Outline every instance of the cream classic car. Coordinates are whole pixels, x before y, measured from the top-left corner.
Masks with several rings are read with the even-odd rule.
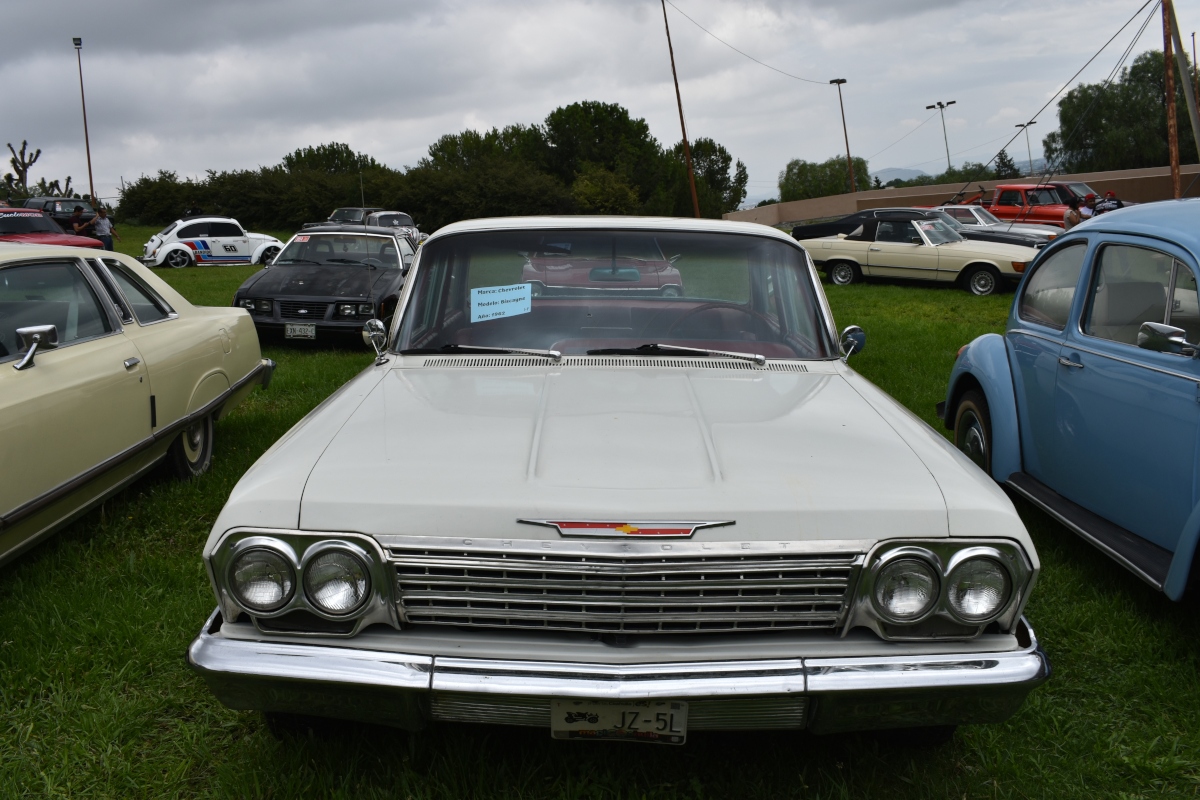
[[[556,738],[681,743],[695,730],[807,728],[816,732],[912,727],[941,736],[958,724],[1005,720],[1048,674],[1048,664],[1022,612],[1040,568],[1034,546],[1007,496],[960,451],[845,364],[866,340],[856,326],[838,334],[811,260],[788,236],[764,226],[720,221],[589,217],[480,220],[446,226],[422,244],[389,333],[375,320],[366,329],[380,351],[376,361],[303,420],[244,475],[218,518],[203,553],[218,605],[187,653],[217,698],[232,708],[264,711],[273,724],[298,713],[419,728],[428,720],[539,726]],[[589,253],[589,279],[539,294],[524,278],[529,257],[546,251]],[[684,278],[678,294],[627,291],[636,276],[620,264],[648,249],[662,252]],[[607,237],[612,266],[593,262],[597,237]]]
[[[1017,283],[1027,264],[1037,255],[1037,249],[1007,244],[967,240],[943,222],[932,219],[915,220],[883,217],[866,222],[854,232],[833,237],[800,240],[816,264],[822,267],[834,284],[845,285],[859,281],[865,276],[912,279],[955,283],[975,295],[989,295],[999,290],[1004,282]]]
[[[195,307],[137,262],[125,256],[78,248],[0,244],[0,563],[12,558],[164,460],[183,479],[206,471],[212,459],[213,421],[234,407],[256,384],[267,385],[275,364],[261,358],[255,329],[246,310]]]

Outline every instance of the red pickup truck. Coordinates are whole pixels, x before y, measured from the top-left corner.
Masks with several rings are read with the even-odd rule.
[[[983,193],[961,201],[965,204],[982,204],[995,216],[1003,220],[1023,223],[1046,224],[1063,227],[1063,217],[1068,207],[1067,202],[1073,195],[1082,201],[1089,194],[1097,194],[1085,183],[1052,182],[1048,183],[1001,184],[994,188],[990,203],[983,202]]]

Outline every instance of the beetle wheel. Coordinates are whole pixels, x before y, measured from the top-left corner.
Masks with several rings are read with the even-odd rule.
[[[991,440],[990,415],[986,399],[980,391],[969,390],[962,396],[957,407],[954,418],[955,446],[986,473],[991,474]]]
[[[965,288],[976,296],[987,296],[993,294],[998,290],[1000,283],[1000,276],[994,268],[984,265],[980,265],[969,269],[964,275],[963,279]]]
[[[173,268],[184,268],[192,265],[192,258],[186,250],[180,249],[176,249],[169,252],[165,258],[167,265]]]
[[[267,265],[280,253],[280,248],[275,246],[270,246],[263,251],[260,261],[261,264]]]
[[[828,268],[828,274],[830,281],[836,285],[843,286],[851,284],[860,281],[862,277],[860,268],[855,264],[848,262],[836,262]]]

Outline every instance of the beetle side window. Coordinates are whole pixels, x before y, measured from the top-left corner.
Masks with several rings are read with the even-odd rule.
[[[1166,323],[1167,301],[1174,261],[1171,256],[1151,249],[1126,245],[1106,245],[1099,253],[1083,329],[1089,336],[1136,345],[1138,330],[1144,322]]]
[[[208,235],[215,237],[229,237],[234,238],[241,237],[245,235],[239,226],[235,224],[226,222],[212,222],[208,223],[209,229]]]
[[[204,237],[209,235],[209,223],[192,223],[181,228],[178,232],[176,238],[181,239],[191,239]]]
[[[1062,330],[1066,326],[1086,251],[1086,244],[1081,243],[1058,250],[1037,266],[1027,281],[1018,309],[1018,316],[1022,319]]]
[[[58,262],[10,267],[0,270],[0,359],[16,356],[23,348],[16,329],[44,325],[55,325],[60,346],[112,332],[110,323],[91,287],[75,264],[70,262]]]
[[[114,260],[104,260],[113,278],[128,301],[139,323],[144,325],[166,319],[172,311],[164,300],[131,273],[125,266]]]
[[[1184,264],[1176,262],[1176,275],[1168,324],[1186,330],[1185,340],[1195,343],[1200,335],[1200,305],[1198,305],[1197,282],[1194,273]]]

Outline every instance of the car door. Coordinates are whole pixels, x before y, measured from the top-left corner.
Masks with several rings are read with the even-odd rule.
[[[239,225],[232,222],[212,221],[209,225],[209,242],[212,254],[212,260],[217,263],[248,262],[252,255],[249,238]]]
[[[56,258],[0,266],[0,464],[4,464],[4,478],[0,483],[0,514],[6,515],[43,497],[144,441],[151,434],[150,387],[138,348],[121,332],[121,326],[94,279],[85,272],[83,264],[72,259]],[[25,355],[16,329],[53,324],[57,331],[58,347],[43,350],[39,347],[29,365],[19,371],[12,368]],[[20,544],[0,540],[0,555]]]
[[[874,242],[868,248],[868,274],[875,276],[935,280],[937,276],[938,253],[936,248],[926,243],[911,220],[878,220]]]
[[[1149,351],[1137,346],[1139,328],[1147,321],[1183,326],[1192,342],[1200,331],[1200,316],[1196,308],[1196,276],[1188,255],[1162,242],[1145,243],[1135,238],[1113,236],[1101,241],[1093,257],[1086,297],[1078,325],[1069,327],[1059,366],[1055,397],[1055,447],[1058,457],[1048,484],[1062,495],[1167,550],[1174,550],[1180,532],[1195,503],[1198,418],[1200,414],[1200,363],[1190,355]]]
[[[1020,289],[1006,335],[1016,397],[1023,470],[1048,485],[1054,474],[1056,428],[1055,391],[1061,368],[1059,361],[1089,244],[1084,239],[1048,252],[1036,263]]]
[[[211,262],[213,253],[210,248],[209,235],[209,222],[194,222],[183,225],[175,235],[175,238],[189,248],[196,263],[206,263]]]

